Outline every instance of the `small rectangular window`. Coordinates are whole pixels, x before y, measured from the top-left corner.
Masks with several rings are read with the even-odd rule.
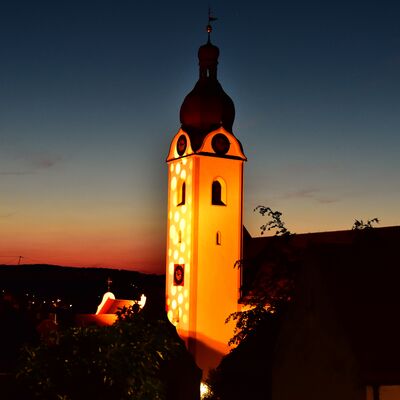
[[[186,185],[183,181],[179,188],[178,197],[178,204],[176,205],[180,206],[185,204],[186,196]]]
[[[221,232],[217,231],[216,236],[216,243],[217,245],[221,245]]]

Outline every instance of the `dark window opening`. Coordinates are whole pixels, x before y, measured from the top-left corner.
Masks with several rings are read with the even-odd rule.
[[[221,232],[217,231],[216,236],[216,243],[217,245],[221,245]]]
[[[216,181],[215,180],[212,184],[212,205],[225,205],[225,204],[222,200],[222,187],[220,182]]]
[[[180,188],[179,195],[179,201],[177,205],[180,206],[185,204],[186,192],[186,186],[185,182],[183,182]]]

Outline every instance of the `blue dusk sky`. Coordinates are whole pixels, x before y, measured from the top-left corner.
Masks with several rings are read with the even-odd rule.
[[[67,265],[127,268],[160,273],[164,270],[167,202],[167,169],[165,160],[171,139],[180,127],[179,112],[182,101],[198,79],[197,47],[205,43],[208,1],[136,1],[132,0],[86,1],[36,1],[2,0],[0,9],[0,263],[15,263],[21,254],[27,264],[36,262]],[[213,25],[212,42],[220,48],[218,79],[235,104],[236,116],[233,132],[242,142],[246,156],[244,221],[252,235],[259,235],[263,218],[252,211],[259,203],[281,211],[288,228],[296,233],[350,229],[355,219],[379,218],[382,226],[400,225],[400,3],[381,1],[211,1],[213,13],[218,19]]]

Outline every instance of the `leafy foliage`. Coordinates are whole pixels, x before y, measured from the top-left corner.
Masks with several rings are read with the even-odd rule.
[[[268,318],[269,313],[268,306],[264,302],[260,302],[253,307],[247,310],[233,313],[228,316],[225,322],[235,321],[236,323],[234,330],[234,335],[228,342],[229,346],[233,345],[234,346],[238,345],[252,333],[262,322]]]
[[[263,216],[268,216],[267,222],[260,227],[262,235],[265,232],[276,228],[275,237],[269,242],[268,251],[263,252],[262,262],[256,266],[254,260],[238,260],[235,265],[253,272],[251,289],[242,300],[245,306],[243,311],[235,312],[229,315],[226,322],[233,321],[236,323],[233,336],[227,344],[237,346],[256,330],[259,326],[269,319],[272,314],[279,312],[286,303],[291,299],[294,283],[294,271],[297,260],[296,255],[291,246],[291,237],[293,234],[286,228],[284,223],[281,218],[283,213],[277,211],[273,211],[270,207],[258,206],[253,210],[258,212]]]
[[[373,218],[369,220],[368,219],[365,223],[363,220],[358,220],[356,219],[352,227],[352,230],[359,230],[370,229],[374,228],[373,224],[377,224],[380,222],[378,218]]]
[[[89,399],[132,399],[137,400],[164,399],[165,389],[161,374],[161,367],[165,360],[169,360],[182,350],[182,343],[176,338],[176,333],[167,321],[150,321],[140,314],[127,310],[129,313],[121,313],[118,321],[113,326],[99,327],[71,328],[59,333],[54,333],[54,340],[35,347],[27,347],[24,351],[24,363],[18,375],[20,382],[30,387],[35,398],[72,400]]]
[[[286,228],[284,223],[281,218],[282,213],[278,211],[274,211],[269,207],[259,205],[253,210],[259,212],[263,216],[270,217],[265,224],[260,226],[262,236],[265,232],[265,231],[269,231],[276,228],[275,236],[291,235],[291,233]]]

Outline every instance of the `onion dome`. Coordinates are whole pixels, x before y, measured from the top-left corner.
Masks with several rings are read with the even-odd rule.
[[[199,149],[205,136],[210,132],[221,127],[232,133],[232,128],[235,115],[235,111],[234,104],[230,97],[225,93],[217,79],[217,69],[219,49],[211,43],[209,38],[207,43],[199,48],[198,54],[199,60],[199,79],[192,91],[186,96],[180,110],[180,120],[182,125],[182,129],[190,136],[192,148],[195,152]]]

